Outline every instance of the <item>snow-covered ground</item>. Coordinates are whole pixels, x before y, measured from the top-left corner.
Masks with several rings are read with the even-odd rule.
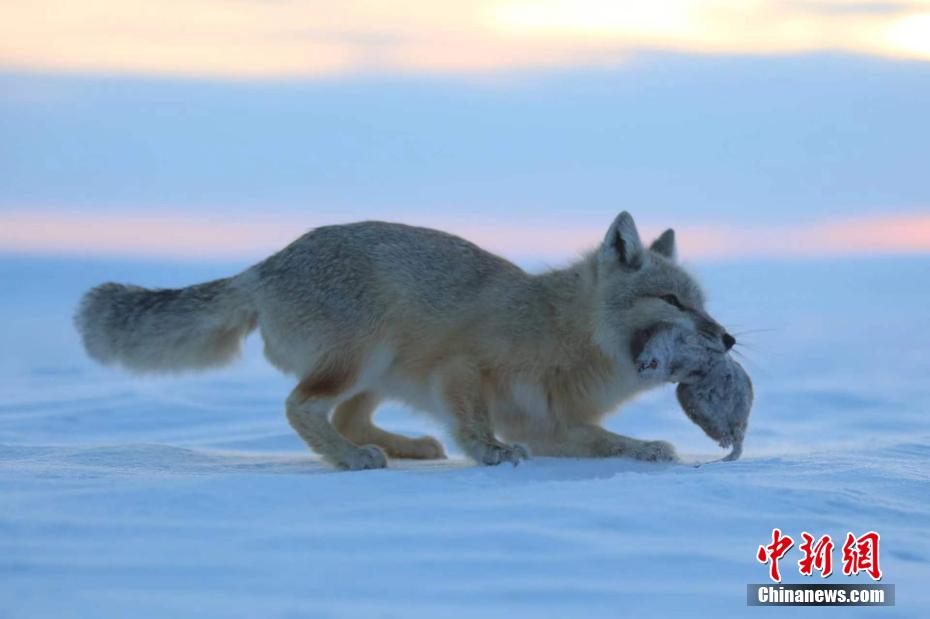
[[[212,374],[140,380],[92,364],[83,357],[69,317],[82,290],[105,279],[171,287],[231,273],[241,265],[200,266],[6,257],[0,262],[0,617],[296,617],[523,616],[562,617],[795,615],[797,608],[746,608],[746,584],[766,582],[767,568],[754,560],[758,545],[769,542],[773,526],[799,539],[801,531],[830,535],[841,544],[846,532],[880,531],[883,582],[897,585],[896,608],[801,609],[805,615],[927,617],[930,606],[930,257],[700,265],[696,269],[709,291],[712,312],[737,334],[757,391],[743,460],[699,467],[651,465],[622,461],[534,459],[517,467],[474,467],[457,456],[443,463],[394,463],[387,471],[331,472],[306,450],[284,421],[282,402],[292,383],[265,364],[254,336],[240,364]],[[669,439],[689,461],[707,461],[724,454],[679,412],[670,387],[641,398],[609,421],[610,429],[641,437]],[[380,424],[407,433],[441,432],[428,420],[394,405],[379,413]],[[781,564],[786,582],[798,582],[796,547]],[[869,581],[834,573],[829,582]]]

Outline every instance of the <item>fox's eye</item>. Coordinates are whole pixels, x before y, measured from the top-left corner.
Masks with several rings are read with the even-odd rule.
[[[681,310],[685,310],[683,306],[677,297],[673,294],[667,294],[659,297],[664,301],[672,305]]]

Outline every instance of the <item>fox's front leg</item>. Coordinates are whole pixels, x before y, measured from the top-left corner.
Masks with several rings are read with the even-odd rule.
[[[535,454],[542,455],[564,457],[626,457],[644,461],[659,462],[675,462],[679,460],[674,446],[665,441],[645,441],[617,434],[595,425],[578,425],[563,430],[552,436],[529,442]]]
[[[488,465],[497,465],[503,462],[510,462],[517,465],[520,461],[529,458],[529,452],[524,446],[517,444],[507,444],[500,441],[495,437],[486,399],[482,392],[480,373],[467,367],[449,367],[443,373],[443,396],[447,407],[454,420],[454,435],[458,444],[467,455],[478,462]]]

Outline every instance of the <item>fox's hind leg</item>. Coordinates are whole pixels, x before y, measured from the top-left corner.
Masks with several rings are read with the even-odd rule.
[[[315,372],[300,382],[287,398],[286,411],[289,423],[307,444],[329,462],[341,468],[352,470],[383,468],[388,464],[385,455],[377,445],[358,446],[344,436],[330,423],[329,414],[332,409],[352,396],[348,391],[356,377],[356,372],[349,367],[332,365],[321,371]]]
[[[427,459],[444,459],[446,455],[440,442],[431,436],[412,438],[385,431],[372,423],[372,416],[381,399],[374,392],[363,392],[338,405],[334,413],[332,423],[339,432],[357,445],[372,444],[379,446],[392,458]]]

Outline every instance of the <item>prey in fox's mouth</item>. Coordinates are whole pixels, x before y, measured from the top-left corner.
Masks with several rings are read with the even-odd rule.
[[[733,449],[723,460],[737,460],[741,454],[743,442],[753,401],[752,382],[744,369],[719,347],[709,344],[706,338],[698,337],[677,326],[667,325],[651,331],[635,360],[637,371],[643,379],[658,382],[677,382],[676,396],[682,409],[689,418],[722,447]]]

